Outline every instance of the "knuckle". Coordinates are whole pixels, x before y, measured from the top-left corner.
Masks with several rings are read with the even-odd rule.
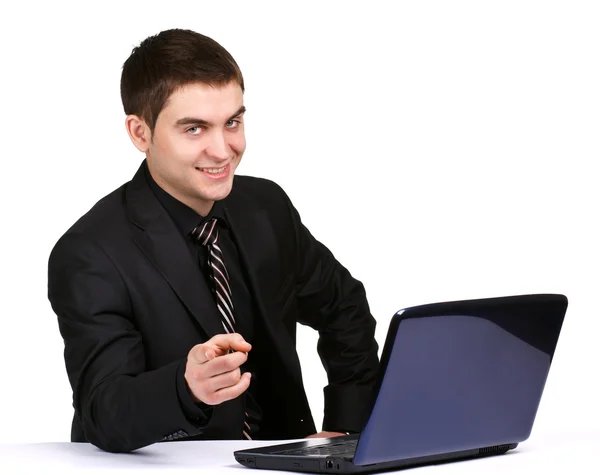
[[[202,388],[203,398],[202,400],[206,403],[211,405],[215,403],[216,397],[215,389],[205,384]]]
[[[235,361],[232,357],[232,355],[227,355],[227,357],[223,358],[222,365],[222,369],[226,371],[230,371],[234,370],[237,366],[236,367]]]
[[[193,380],[197,381],[201,381],[203,376],[202,371],[200,368],[191,370],[191,376]]]
[[[202,401],[206,402],[207,396],[208,396],[201,386],[199,387],[193,388],[194,390],[194,395],[199,399]]]
[[[214,400],[213,402],[214,396],[210,394],[203,394],[201,398],[200,398],[205,404],[210,405],[214,405]]]
[[[188,383],[189,384],[196,380],[195,373],[195,371],[189,367],[187,367],[185,373],[184,372],[184,377],[185,379]]]
[[[190,351],[190,353],[194,354],[198,354],[203,348],[204,344],[196,344]]]
[[[229,373],[228,377],[230,385],[233,385],[239,382],[241,375],[241,371],[237,368]]]
[[[232,355],[231,362],[231,370],[239,369],[240,365],[244,362],[244,357],[243,357],[238,353]]]

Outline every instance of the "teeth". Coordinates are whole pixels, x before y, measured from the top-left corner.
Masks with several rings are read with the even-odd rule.
[[[223,168],[200,168],[201,171],[206,172],[212,174],[216,174],[220,173],[224,171],[226,167],[221,167]]]

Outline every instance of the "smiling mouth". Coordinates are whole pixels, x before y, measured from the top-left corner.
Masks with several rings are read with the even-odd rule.
[[[216,168],[214,167],[195,167],[196,170],[202,173],[205,178],[216,181],[221,181],[226,179],[230,176],[231,170],[231,163],[229,163],[223,167]]]
[[[227,167],[228,166],[223,166],[225,167],[217,168],[197,168],[198,170],[211,174],[218,174],[224,172]]]

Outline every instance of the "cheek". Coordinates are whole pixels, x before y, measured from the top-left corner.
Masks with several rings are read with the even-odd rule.
[[[156,156],[161,158],[163,161],[169,158],[172,149],[171,140],[169,136],[164,134],[155,136],[153,144],[154,151]]]
[[[240,133],[233,136],[230,140],[230,146],[235,152],[239,154],[243,153],[246,147],[246,142],[244,133]]]
[[[197,145],[195,146],[192,140],[188,140],[184,137],[175,137],[170,136],[166,137],[163,137],[160,143],[156,147],[162,158],[162,160],[171,164],[182,163],[193,160],[197,153]]]

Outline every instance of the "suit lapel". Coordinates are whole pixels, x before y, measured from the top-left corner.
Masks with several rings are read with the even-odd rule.
[[[263,301],[263,292],[260,283],[282,274],[274,271],[279,263],[277,259],[277,246],[276,237],[265,210],[248,206],[248,202],[231,195],[223,201],[225,214],[230,227],[232,236],[237,246],[250,290],[255,299],[257,309],[270,338],[287,368],[295,368],[289,373],[301,386],[301,381],[297,379],[301,374],[300,363],[296,353],[289,348],[294,348],[294,344],[280,320],[269,316]]]
[[[200,270],[198,263],[192,258],[184,240],[164,209],[160,204],[147,184],[142,165],[128,186],[126,193],[126,203],[131,221],[134,225],[134,240],[144,254],[152,263],[165,279],[187,309],[193,315],[209,338],[223,331],[212,294]]]

